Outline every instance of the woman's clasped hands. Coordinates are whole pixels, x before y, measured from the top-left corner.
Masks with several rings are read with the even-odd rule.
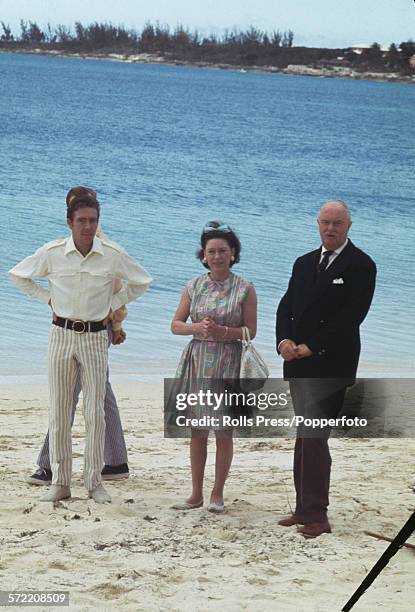
[[[224,326],[219,325],[213,320],[211,316],[206,316],[198,324],[200,327],[200,332],[203,336],[205,340],[209,338],[215,340],[221,340],[225,334],[225,330]]]

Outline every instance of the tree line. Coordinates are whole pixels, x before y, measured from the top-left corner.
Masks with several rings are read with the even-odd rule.
[[[80,22],[75,22],[73,29],[62,24],[53,27],[49,24],[42,29],[35,21],[20,20],[20,34],[15,37],[9,25],[1,21],[0,46],[4,48],[36,48],[83,53],[110,53],[132,54],[143,53],[156,54],[172,60],[192,62],[223,63],[238,65],[266,65],[284,68],[289,64],[322,65],[333,64],[350,66],[358,70],[397,71],[403,74],[413,74],[415,70],[410,59],[415,55],[415,43],[411,41],[391,44],[387,52],[382,51],[379,43],[374,43],[360,54],[356,54],[352,49],[322,49],[303,47],[294,47],[294,34],[293,30],[281,31],[275,28],[271,33],[251,26],[244,30],[226,30],[221,34],[211,34],[205,37],[197,30],[192,31],[180,24],[173,29],[166,25],[146,23],[140,32],[111,24],[95,22],[85,26]]]
[[[251,26],[245,30],[226,31],[220,36],[213,34],[203,38],[197,30],[192,32],[181,25],[176,26],[173,30],[167,25],[146,23],[141,32],[108,23],[92,23],[86,26],[79,22],[75,22],[73,31],[70,27],[62,25],[53,27],[49,24],[42,30],[36,22],[20,20],[20,32],[19,36],[14,36],[9,25],[1,21],[2,30],[1,41],[6,42],[14,42],[25,45],[49,45],[58,48],[79,48],[85,50],[98,50],[102,48],[129,48],[146,52],[162,52],[195,48],[211,44],[230,46],[234,45],[242,47],[259,46],[291,47],[293,43],[294,33],[290,30],[282,32],[275,30],[270,34]]]

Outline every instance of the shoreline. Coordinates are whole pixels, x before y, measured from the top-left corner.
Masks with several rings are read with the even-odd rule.
[[[138,367],[134,370],[130,370],[119,364],[110,362],[110,382],[117,384],[126,384],[163,385],[164,379],[174,377],[177,365],[177,360],[172,359],[171,365],[166,367],[165,364],[156,370],[152,368],[146,369]],[[400,364],[390,363],[376,363],[369,361],[362,361],[357,372],[357,379],[376,379],[395,380],[400,379],[405,380],[414,378],[411,369]],[[0,389],[9,386],[33,385],[47,386],[48,381],[46,362],[43,371],[28,371],[23,370],[18,373],[0,374]],[[270,369],[270,378],[282,379],[282,363],[275,363],[268,359],[267,363]]]
[[[158,55],[146,53],[130,54],[113,53],[109,52],[96,53],[92,52],[86,53],[35,48],[33,49],[0,49],[0,53],[9,53],[21,55],[37,55],[99,61],[115,61],[136,64],[143,64],[192,67],[197,68],[207,68],[219,70],[229,70],[244,73],[250,72],[280,74],[295,76],[307,76],[323,78],[335,78],[357,80],[367,80],[381,82],[394,82],[415,84],[415,75],[405,76],[395,72],[386,73],[369,71],[359,72],[348,67],[336,66],[324,68],[317,68],[308,65],[290,64],[284,69],[269,65],[259,66],[254,65],[250,66],[224,63],[196,62],[168,59]]]

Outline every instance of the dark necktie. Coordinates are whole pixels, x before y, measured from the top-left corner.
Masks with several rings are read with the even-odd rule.
[[[326,252],[325,250],[323,257],[321,261],[318,265],[317,268],[317,273],[318,275],[325,271],[327,267],[329,262],[329,258],[333,253],[335,251],[331,251],[327,250]]]

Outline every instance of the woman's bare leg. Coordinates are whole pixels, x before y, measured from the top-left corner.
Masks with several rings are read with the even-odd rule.
[[[203,486],[204,474],[207,456],[207,447],[209,431],[199,430],[192,430],[190,446],[190,456],[192,479],[192,492],[190,497],[185,501],[190,504],[196,504],[203,500]]]
[[[216,453],[215,476],[215,480],[211,495],[210,502],[217,504],[223,504],[223,492],[226,479],[227,478],[232,461],[233,455],[233,441],[232,432],[216,431]]]

